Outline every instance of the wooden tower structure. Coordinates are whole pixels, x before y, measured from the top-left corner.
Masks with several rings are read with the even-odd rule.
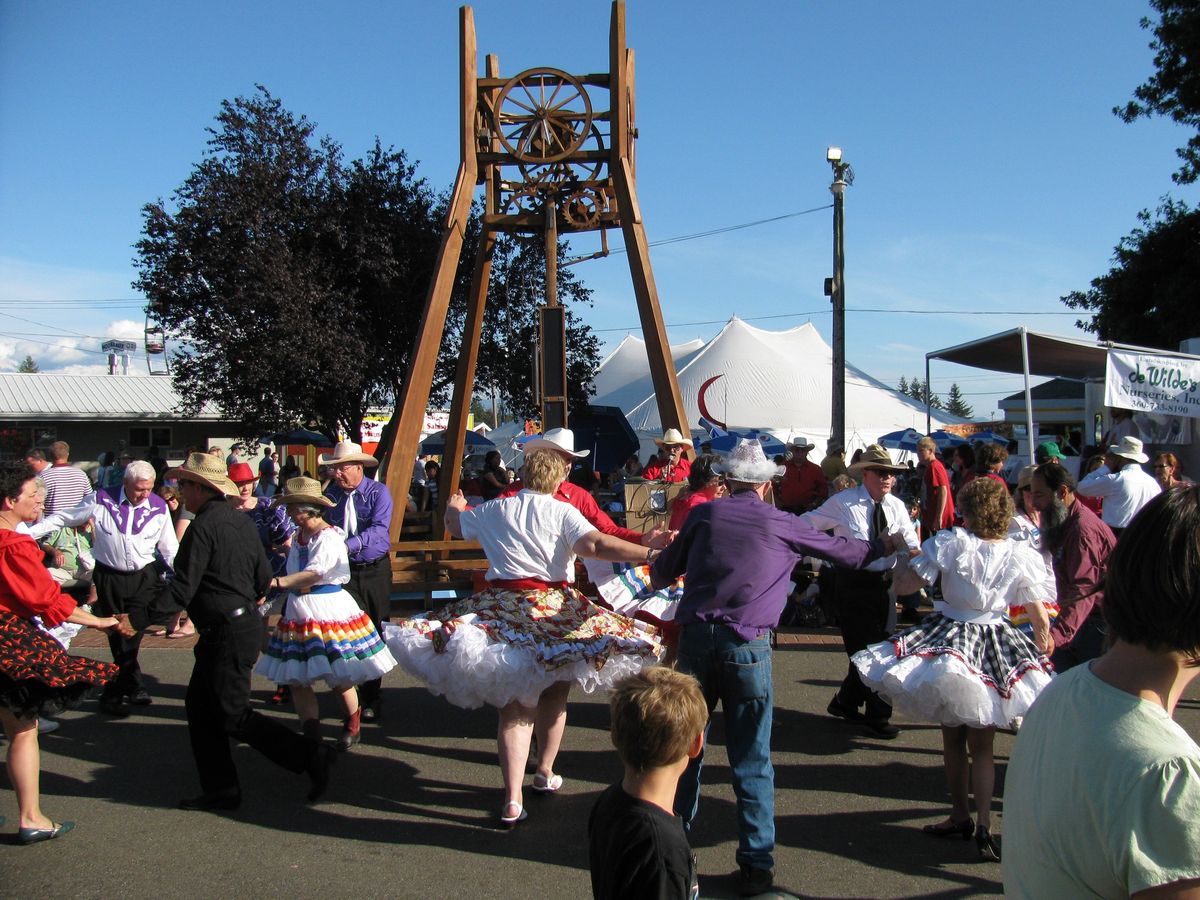
[[[496,238],[503,231],[545,235],[547,268],[545,305],[541,308],[541,389],[544,429],[566,425],[566,384],[563,316],[556,299],[558,234],[600,230],[604,249],[606,229],[621,228],[663,426],[689,433],[649,260],[648,243],[635,189],[634,52],[625,46],[625,4],[618,0],[611,7],[609,73],[575,75],[556,68],[534,67],[509,78],[500,77],[498,57],[489,54],[484,75],[477,74],[477,44],[471,7],[460,7],[460,162],[409,371],[400,397],[384,477],[395,503],[390,535],[395,545],[403,523],[410,472],[415,458],[474,192],[479,184],[485,188],[485,211],[468,299],[468,307],[456,377],[439,486],[439,513],[434,520],[434,537],[446,535],[441,524],[447,498],[458,488],[467,421]]]

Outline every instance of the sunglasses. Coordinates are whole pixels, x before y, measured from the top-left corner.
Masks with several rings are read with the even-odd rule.
[[[891,479],[896,477],[896,473],[892,471],[888,470],[874,468],[871,468],[864,470],[874,474],[882,479]]]

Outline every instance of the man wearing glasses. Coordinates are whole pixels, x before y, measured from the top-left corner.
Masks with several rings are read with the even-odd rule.
[[[831,530],[835,536],[871,540],[899,534],[910,549],[917,550],[919,545],[906,504],[892,493],[896,476],[906,468],[894,464],[885,448],[874,443],[866,448],[859,462],[849,467],[849,475],[863,477],[861,486],[839,492],[814,511],[800,517],[818,530]],[[834,569],[838,617],[847,656],[888,638],[892,602],[889,592],[891,570],[898,560],[894,555],[871,561],[861,570],[838,567]],[[827,708],[830,715],[864,725],[879,737],[892,740],[900,730],[890,723],[892,705],[864,686],[852,662],[844,681]]]

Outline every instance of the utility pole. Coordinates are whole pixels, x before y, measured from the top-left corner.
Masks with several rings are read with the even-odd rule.
[[[845,374],[846,370],[845,337],[844,235],[844,194],[846,187],[853,183],[854,173],[849,164],[843,161],[841,147],[828,147],[827,160],[831,163],[834,179],[829,189],[834,196],[833,215],[833,277],[826,282],[826,294],[830,296],[833,308],[832,342],[833,358],[831,426],[830,440],[841,446],[845,446]]]

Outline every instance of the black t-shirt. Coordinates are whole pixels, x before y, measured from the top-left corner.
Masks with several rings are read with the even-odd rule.
[[[618,782],[605,790],[593,806],[588,823],[590,867],[593,895],[596,900],[639,900],[644,897],[662,900],[692,900],[698,896],[695,862],[680,819],[651,804],[628,795]]]

